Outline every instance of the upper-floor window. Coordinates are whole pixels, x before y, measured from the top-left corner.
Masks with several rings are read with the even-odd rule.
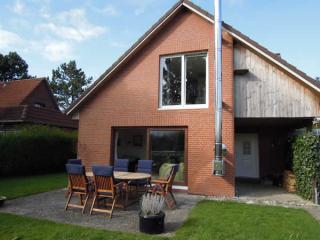
[[[160,64],[160,108],[166,109],[187,108],[196,108],[207,107],[208,103],[208,74],[207,53],[197,53],[195,54],[190,54],[169,56],[161,57]]]

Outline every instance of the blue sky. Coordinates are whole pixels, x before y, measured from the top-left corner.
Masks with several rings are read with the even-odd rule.
[[[96,79],[156,21],[176,2],[172,0],[72,0],[0,0],[0,53],[16,51],[28,62],[30,74],[40,76],[51,76],[51,71],[62,63],[74,59],[87,75],[92,76]],[[264,46],[274,52],[280,52],[283,58],[313,77],[320,76],[320,0],[222,0],[224,21],[230,24]],[[213,12],[213,0],[194,0],[194,2],[210,12]]]

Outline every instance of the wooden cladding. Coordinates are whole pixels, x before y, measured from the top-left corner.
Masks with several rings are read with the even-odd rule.
[[[302,82],[287,74],[257,54],[241,45],[237,43],[234,48],[234,69],[249,69],[246,74],[234,74],[235,94],[235,117],[247,118],[252,117],[312,117],[320,115],[319,95],[313,91]]]

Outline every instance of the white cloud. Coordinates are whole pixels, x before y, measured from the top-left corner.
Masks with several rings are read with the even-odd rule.
[[[39,7],[39,14],[42,18],[47,19],[49,19],[51,16],[49,12],[49,10],[47,6],[45,5],[43,5]]]
[[[26,54],[34,54],[52,62],[61,62],[76,58],[76,51],[80,44],[79,43],[83,42],[102,35],[108,31],[108,27],[92,22],[89,18],[85,8],[77,8],[59,12],[52,12],[50,5],[50,0],[31,0],[37,7],[33,12],[29,12],[32,6],[27,5],[23,0],[16,0],[11,6],[7,5],[11,12],[20,13],[24,13],[9,20],[11,29],[28,29],[28,35],[19,35],[13,31],[5,29],[0,25],[0,51],[10,51],[14,50]],[[111,5],[105,5],[105,8],[101,8],[102,14],[113,15],[118,14],[117,10]],[[29,9],[28,17],[24,17]]]
[[[54,62],[66,60],[68,60],[73,57],[73,49],[71,45],[69,43],[61,41],[53,41],[51,42],[44,42],[44,45],[40,48],[42,48],[42,55],[47,59]]]
[[[20,0],[16,0],[12,7],[12,11],[15,13],[19,14],[23,13],[24,9],[25,11],[25,7],[24,5]]]
[[[10,24],[13,28],[18,29],[22,29],[20,28],[24,29],[31,28],[30,23],[27,19],[21,18],[11,18],[13,19],[9,19]]]
[[[7,31],[0,28],[0,49],[3,50],[10,50],[11,48],[15,48],[23,42],[23,41],[20,36],[13,32]]]
[[[49,39],[45,39],[33,40],[23,39],[17,34],[13,32],[7,31],[0,27],[0,50],[5,51],[16,51],[26,53],[35,52],[41,55],[47,59],[54,62],[68,60],[74,57],[73,50],[73,45],[69,42],[65,41],[61,41]]]
[[[42,32],[47,31],[53,34],[57,37],[64,39],[73,40],[80,42],[92,38],[99,36],[107,31],[106,27],[98,26],[91,23],[87,20],[86,13],[84,9],[73,9],[68,11],[62,12],[58,14],[54,17],[51,17],[49,22],[41,24],[36,27]]]
[[[148,7],[152,6],[155,2],[157,0],[128,0],[128,2],[132,7],[133,5],[134,9],[133,11],[135,15],[140,15],[144,13],[147,9]]]
[[[111,16],[115,16],[119,14],[118,10],[113,6],[113,5],[109,4],[107,5],[101,9],[97,10],[100,12],[107,15]]]

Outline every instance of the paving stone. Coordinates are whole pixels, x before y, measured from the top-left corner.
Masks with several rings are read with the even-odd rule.
[[[7,201],[5,205],[1,208],[0,212],[11,213],[35,218],[51,220],[57,222],[72,224],[115,231],[134,232],[139,232],[139,219],[138,215],[139,207],[139,202],[129,207],[125,210],[121,209],[115,209],[111,220],[108,215],[101,213],[94,213],[91,217],[89,213],[89,203],[85,214],[82,214],[80,209],[71,209],[65,212],[64,208],[66,200],[65,195],[65,190],[57,190],[34,195],[13,200]],[[186,219],[190,211],[196,204],[196,203],[205,197],[177,193],[175,194],[178,204],[173,210],[167,209],[165,211],[166,215],[165,222],[165,236],[169,236],[173,235],[174,231],[181,226]]]

